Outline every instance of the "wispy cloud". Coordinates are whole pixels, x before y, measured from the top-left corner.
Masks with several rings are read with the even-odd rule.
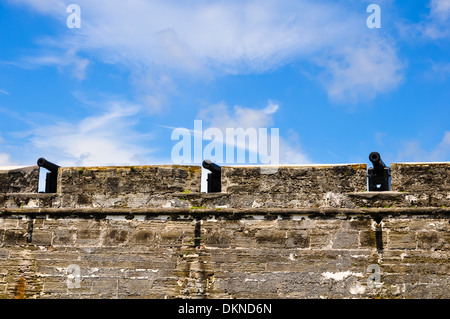
[[[88,117],[76,123],[71,123],[64,121],[49,125],[36,126],[30,139],[32,147],[38,152],[40,151],[56,161],[63,166],[131,165],[145,163],[146,157],[151,151],[144,146],[149,137],[137,132],[134,128],[136,121],[135,116],[139,110],[136,106],[112,103],[103,114]]]
[[[60,54],[55,52],[50,54],[49,53],[33,56],[24,56],[19,58],[15,63],[16,66],[24,68],[33,68],[43,66],[53,66],[58,68],[61,73],[66,70],[70,71],[71,76],[79,80],[85,79],[86,75],[86,69],[90,62],[88,59],[79,57],[76,53],[74,49],[69,49],[62,54]]]
[[[430,71],[426,73],[426,77],[435,80],[444,80],[450,76],[450,62],[436,61],[430,61],[431,66]]]
[[[267,0],[196,2],[130,0],[126,2],[117,0],[103,1],[78,0],[82,13],[82,28],[76,31],[76,37],[70,32],[57,42],[64,48],[76,48],[77,52],[89,52],[104,62],[124,64],[131,68],[142,67],[171,70],[175,72],[188,72],[191,76],[210,77],[232,74],[259,73],[274,69],[294,61],[316,64],[323,69],[322,75],[328,79],[323,84],[331,98],[357,100],[362,97],[370,98],[377,94],[394,88],[400,83],[402,66],[391,41],[381,40],[365,26],[365,16],[347,5],[340,5],[332,1],[326,2],[285,0],[281,1]],[[61,20],[66,11],[59,11],[69,2],[60,0],[44,1],[20,0],[19,2]],[[149,104],[157,108],[164,102],[163,96],[150,94],[147,99]],[[79,60],[80,78],[86,66]]]
[[[198,118],[203,120],[206,124],[205,129],[210,127],[220,129],[224,138],[226,135],[226,129],[230,128],[235,130],[239,128],[246,130],[253,127],[258,133],[260,128],[267,129],[267,149],[271,149],[271,128],[277,128],[274,124],[274,116],[280,107],[278,103],[269,100],[267,106],[261,109],[247,108],[239,105],[234,106],[231,113],[225,102],[222,102],[203,109],[198,113]],[[292,130],[288,130],[286,138],[279,136],[278,144],[279,150],[279,164],[300,164],[311,163],[310,159],[302,150],[297,133]],[[261,151],[258,145],[249,144],[249,141],[238,141],[231,141],[233,147],[234,146],[257,154]],[[225,139],[224,142],[228,143],[231,142]],[[280,135],[285,132],[279,132]]]
[[[10,95],[11,94],[7,91],[3,89],[0,89],[0,94],[6,95]]]
[[[279,109],[279,105],[272,101],[268,101],[268,105],[262,109],[258,109],[246,108],[238,105],[234,105],[232,114],[230,114],[228,105],[224,102],[221,102],[202,109],[198,114],[198,118],[202,119],[212,127],[215,127],[225,131],[226,128],[235,128],[239,127],[245,129],[252,127],[255,128],[271,127],[273,124],[273,114]]]
[[[448,28],[450,20],[450,0],[430,0],[427,5],[429,9],[428,14],[423,17],[420,22],[414,24],[410,23],[400,23],[399,25],[400,31],[404,38],[408,38],[434,41],[441,39],[448,39],[450,36],[450,32]]]
[[[435,20],[436,22],[440,22],[444,23],[449,21],[450,19],[450,1],[448,0],[431,0],[430,3],[430,14],[431,18]]]
[[[450,131],[445,131],[442,139],[435,147],[430,150],[425,150],[418,141],[414,140],[410,141],[404,143],[397,156],[400,161],[412,161],[425,162],[429,161],[434,162],[439,162],[450,161]]]
[[[11,162],[11,158],[10,154],[4,153],[0,153],[0,166],[13,166],[17,164],[13,162],[12,160]]]
[[[399,85],[403,81],[403,76],[401,72],[405,65],[398,58],[394,48],[383,40],[376,39],[356,48],[349,46],[338,49],[335,57],[331,57],[322,63],[327,66],[329,77],[324,80],[330,98],[337,101],[349,101],[358,102],[362,99],[370,99],[375,97],[379,93],[386,92]]]
[[[0,150],[0,166],[10,166],[16,164],[11,161],[11,155],[5,152],[1,152]],[[0,131],[0,145],[4,143],[5,141]]]

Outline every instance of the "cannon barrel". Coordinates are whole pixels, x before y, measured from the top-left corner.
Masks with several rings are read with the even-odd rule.
[[[48,161],[44,158],[43,157],[38,159],[37,164],[40,167],[42,167],[50,171],[46,174],[45,193],[56,193],[57,191],[57,182],[58,172],[59,166],[53,163]]]
[[[390,167],[386,166],[386,165],[382,160],[380,154],[377,152],[371,152],[368,159],[372,162],[373,166],[368,169],[368,185],[369,191],[390,191],[390,184],[391,174]]]
[[[40,168],[41,167],[45,168],[51,172],[57,172],[59,167],[59,166],[53,163],[48,161],[44,158],[39,158],[37,162],[37,164]]]
[[[207,169],[211,171],[211,173],[208,173],[207,184],[207,191],[208,193],[212,193],[221,192],[221,167],[210,160],[204,160],[202,164],[203,168]]]
[[[374,170],[378,172],[379,172],[383,171],[385,167],[387,167],[384,162],[383,162],[379,153],[377,152],[371,152],[369,156],[369,160],[372,162]]]
[[[203,166],[204,168],[209,170],[213,173],[220,173],[221,171],[221,167],[218,165],[214,163],[210,160],[204,160],[203,162]]]

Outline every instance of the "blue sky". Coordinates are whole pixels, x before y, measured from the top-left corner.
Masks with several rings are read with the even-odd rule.
[[[290,164],[327,163],[368,163],[368,153],[379,150],[385,163],[419,161],[450,161],[450,0],[410,1],[284,1],[206,1],[70,0],[1,0],[0,5],[0,166],[17,165],[34,165],[41,155],[63,166],[138,165],[172,163],[171,150],[177,142],[171,139],[173,129],[179,127],[194,130],[194,120],[203,120],[203,128],[278,128],[280,139],[280,162]],[[381,7],[381,28],[368,28],[366,7],[373,2]],[[73,2],[81,8],[81,28],[68,28],[66,7]]]

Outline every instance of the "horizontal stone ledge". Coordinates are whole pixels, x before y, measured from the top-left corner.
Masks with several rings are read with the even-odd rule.
[[[400,196],[404,196],[408,194],[406,191],[398,192],[400,191],[367,191],[365,192],[351,192],[344,194],[353,197],[357,197],[369,199],[377,198],[390,199],[395,198]]]
[[[217,209],[205,208],[205,209],[196,207],[191,209],[181,208],[0,208],[0,216],[5,215],[64,215],[68,216],[73,215],[87,216],[92,215],[127,215],[131,216],[136,215],[187,215],[206,216],[210,215],[221,216],[227,216],[234,215],[238,217],[242,215],[269,215],[273,216],[280,215],[320,215],[324,216],[343,215],[364,215],[368,216],[399,215],[439,215],[450,216],[450,207],[399,207],[377,208],[330,208],[326,207],[320,208],[251,208],[247,209],[233,208],[215,208]]]
[[[169,194],[173,197],[183,197],[189,199],[194,199],[198,198],[207,199],[211,199],[224,197],[228,197],[232,194],[229,193],[219,192],[214,193],[196,192],[175,192]]]
[[[50,199],[59,196],[58,194],[54,193],[0,193],[0,197],[5,196],[3,197],[22,199]]]

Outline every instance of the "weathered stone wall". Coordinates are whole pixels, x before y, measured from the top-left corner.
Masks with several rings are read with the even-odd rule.
[[[15,168],[11,169],[1,168],[0,166],[0,194],[5,193],[38,193],[39,166],[31,166],[29,167]]]
[[[449,194],[446,163],[409,164],[392,164],[392,192],[367,192],[365,164],[327,166],[292,166],[266,172],[259,167],[224,167],[222,173],[222,193],[212,194],[200,193],[200,168],[180,166],[100,168],[60,168],[57,194],[40,194],[36,192],[0,193],[0,298],[450,298],[450,292],[450,209],[447,205]]]
[[[361,192],[367,190],[367,169],[366,164],[351,164],[347,165],[312,165],[268,167],[263,166],[257,167],[222,167],[222,184],[223,192],[230,194],[230,204],[234,207],[305,207],[340,206],[345,207],[346,203],[340,199],[345,194],[351,192]]]
[[[392,183],[391,187],[393,191],[404,192],[406,199],[411,205],[424,207],[431,206],[450,206],[450,163],[396,163],[391,165],[392,175]]]
[[[171,206],[172,193],[181,192],[200,192],[201,176],[201,168],[196,166],[132,166],[128,167],[90,167],[60,168],[58,176],[58,191],[61,195],[61,207],[152,207]]]
[[[55,216],[51,213],[43,215],[10,216],[0,219],[0,297],[53,298],[374,298],[449,298],[450,226],[446,211],[431,214],[385,213],[381,222],[381,246],[377,241],[377,224],[370,215],[339,210],[322,214],[299,212],[261,213],[253,212],[241,215],[237,212],[191,214],[187,212],[163,216],[158,213],[111,215],[99,215],[94,212],[70,213]],[[378,266],[380,278],[372,283],[370,270]],[[32,223],[31,240],[26,241]],[[78,267],[79,278],[71,272]]]

